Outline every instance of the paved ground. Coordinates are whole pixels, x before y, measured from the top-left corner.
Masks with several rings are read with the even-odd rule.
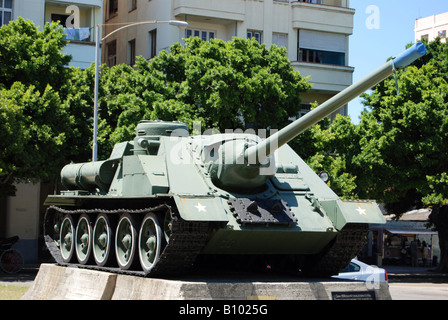
[[[391,296],[393,300],[416,300],[420,301],[427,300],[433,301],[438,300],[448,300],[448,283],[435,283],[413,282],[389,282],[389,291]]]
[[[19,273],[15,274],[10,274],[2,273],[0,270],[0,285],[4,285],[27,286],[31,286],[38,272],[39,268],[39,266],[25,266]]]
[[[417,282],[428,283],[448,283],[448,274],[441,274],[434,271],[434,268],[424,267],[397,266],[396,266],[381,266],[388,272],[389,282],[402,282],[413,283]]]

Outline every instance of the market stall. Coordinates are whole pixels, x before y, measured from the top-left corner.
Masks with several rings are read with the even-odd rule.
[[[438,233],[430,230],[408,229],[400,229],[386,228],[384,234],[385,238],[384,243],[383,260],[384,264],[400,264],[416,266],[429,266],[437,262],[437,257],[434,262],[434,237]]]

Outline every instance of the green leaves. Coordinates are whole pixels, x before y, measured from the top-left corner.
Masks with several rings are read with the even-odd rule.
[[[61,151],[65,149],[67,123],[64,119],[65,114],[58,94],[48,85],[43,95],[33,86],[26,86],[17,82],[9,90],[5,89],[0,91],[0,142],[1,146],[0,165],[2,169],[0,176],[13,176],[16,181],[24,179],[45,179],[61,167]]]
[[[201,121],[202,130],[215,128],[223,132],[227,129],[266,128],[280,128],[286,125],[289,117],[297,114],[300,107],[300,93],[308,90],[311,86],[290,65],[284,49],[273,46],[269,49],[255,41],[236,38],[228,42],[216,39],[206,42],[196,38],[188,38],[183,46],[177,43],[172,45],[169,52],[163,51],[149,62],[142,58],[138,59],[135,68],[125,65],[111,67],[101,66],[99,93],[99,126],[98,130],[99,158],[107,158],[116,143],[133,139],[137,123],[142,119],[183,120],[192,130],[194,121]],[[66,67],[71,58],[61,53],[66,43],[60,25],[47,23],[41,32],[29,21],[20,18],[0,28],[0,143],[2,147],[0,157],[0,184],[9,186],[15,181],[30,179],[45,179],[58,175],[61,167],[69,161],[84,162],[90,159],[92,140],[94,66],[83,70]]]
[[[395,81],[392,77],[377,85],[371,93],[363,95],[365,108],[358,125],[352,124],[348,117],[339,116],[330,124],[314,126],[310,131],[313,137],[307,141],[314,147],[315,156],[312,152],[307,152],[308,161],[315,170],[325,170],[329,172],[332,188],[343,197],[373,198],[385,203],[399,212],[415,206],[438,204],[447,204],[448,194],[446,177],[448,166],[448,66],[448,44],[436,41],[428,45],[429,54],[411,66],[397,73],[401,95],[397,94]]]
[[[443,172],[433,176],[426,176],[427,180],[427,186],[429,190],[427,190],[426,195],[422,200],[425,205],[438,205],[442,206],[444,205],[448,205],[448,176],[447,172]]]
[[[70,148],[67,144],[67,134],[69,126],[67,108],[62,102],[59,92],[65,84],[67,73],[65,66],[71,59],[61,52],[67,41],[63,40],[62,28],[55,24],[47,24],[41,32],[32,22],[19,18],[0,28],[0,151],[0,194],[12,194],[14,190],[12,183],[20,181],[46,179],[57,174],[66,160],[66,155],[71,153]]]
[[[39,31],[37,27],[31,22],[19,17],[19,18],[0,28],[0,82],[9,87],[17,81],[34,85],[40,92],[44,91],[47,83],[57,90],[64,81],[66,75],[65,66],[70,62],[71,57],[64,54],[61,49],[66,45],[62,31],[62,27],[56,24],[45,24],[43,31]]]
[[[447,44],[436,41],[428,46],[429,54],[423,58],[425,63],[419,60],[413,65],[397,73],[401,94],[397,96],[396,83],[392,77],[377,85],[371,93],[363,95],[366,109],[362,114],[358,125],[352,125],[345,117],[339,117],[318,136],[322,149],[330,152],[345,165],[345,169],[341,171],[347,173],[352,177],[357,177],[353,181],[356,185],[355,194],[361,198],[373,198],[390,205],[400,211],[415,206],[446,203],[448,196],[446,185],[446,177],[448,165],[448,84]],[[343,191],[342,195],[352,197],[344,191],[344,184],[337,187]]]
[[[289,117],[297,114],[300,107],[300,93],[309,89],[310,85],[290,65],[284,49],[273,46],[269,49],[255,41],[236,38],[228,42],[216,39],[205,42],[197,38],[185,39],[185,48],[179,44],[172,45],[169,52],[164,51],[148,62],[141,58],[137,60],[136,69],[126,71],[119,66],[103,69],[101,101],[101,116],[111,128],[111,144],[132,139],[133,131],[139,120],[146,119],[177,120],[185,122],[191,129],[194,121],[200,121],[204,129],[215,128],[223,132],[227,129],[254,127],[255,128],[280,128],[286,125]],[[133,84],[118,87],[125,77],[125,82]],[[113,79],[113,74],[119,71],[120,75],[119,79]]]

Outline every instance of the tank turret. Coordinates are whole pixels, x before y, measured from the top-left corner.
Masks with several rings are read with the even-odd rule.
[[[369,200],[348,201],[340,199],[286,143],[360,94],[392,74],[396,69],[405,67],[426,52],[425,45],[418,43],[365,78],[349,87],[309,113],[265,139],[250,133],[231,133],[190,136],[186,125],[180,122],[142,121],[137,126],[135,139],[115,145],[109,158],[103,161],[68,165],[62,169],[61,180],[66,189],[57,195],[49,195],[45,203],[48,207],[44,220],[44,236],[47,247],[58,264],[129,274],[152,276],[184,273],[194,265],[219,261],[221,266],[233,263],[248,265],[258,268],[266,262],[274,269],[317,273],[321,275],[338,274],[360,250],[365,242],[369,223],[384,224],[385,220],[375,201]]]

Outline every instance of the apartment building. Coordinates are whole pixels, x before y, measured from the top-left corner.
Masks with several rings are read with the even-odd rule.
[[[215,38],[230,40],[234,37],[253,38],[269,46],[273,44],[286,47],[293,67],[300,71],[302,76],[310,76],[310,81],[313,85],[313,89],[310,93],[303,95],[303,112],[306,112],[312,102],[317,101],[321,103],[351,84],[354,68],[349,66],[349,38],[353,31],[353,17],[356,10],[349,8],[349,0],[303,0],[299,1],[285,0],[123,0],[105,0],[103,4],[103,15],[105,19],[103,31],[103,37],[119,27],[114,24],[158,20],[180,20],[188,22],[189,26],[186,31],[165,23],[141,25],[124,29],[109,37],[103,45],[102,60],[109,65],[124,63],[132,64],[138,55],[150,59],[162,50],[167,49],[172,43],[182,41],[184,37],[198,36],[204,40]],[[347,115],[347,106],[338,111]]]
[[[11,20],[17,19],[19,16],[31,20],[42,29],[46,22],[59,21],[65,27],[66,39],[70,41],[63,51],[73,56],[70,66],[82,68],[86,68],[94,62],[95,52],[95,26],[103,21],[102,11],[103,0],[80,0],[70,1],[48,0],[0,0],[0,25],[6,24]]]
[[[448,12],[440,14],[431,16],[419,19],[416,19],[414,33],[415,31],[415,41],[417,42],[423,39],[427,39],[429,42],[433,40],[438,37],[441,38],[441,42],[446,42],[447,33],[448,27]]]

